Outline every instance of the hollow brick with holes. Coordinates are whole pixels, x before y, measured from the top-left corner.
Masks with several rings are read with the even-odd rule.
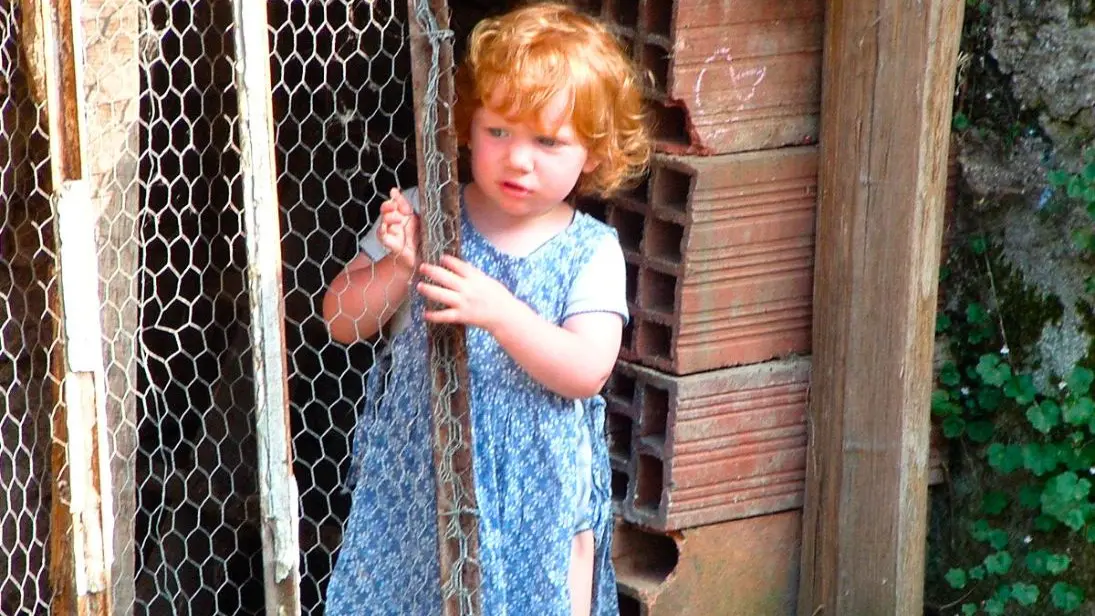
[[[671,153],[708,155],[816,143],[820,105],[820,75],[824,4],[819,0],[789,0],[782,2],[751,0],[729,3],[719,0],[585,0],[586,7],[611,24],[638,66],[650,75],[653,84],[649,91],[659,149]]]
[[[627,524],[617,524],[613,548],[621,616],[790,616],[795,610],[801,542],[801,516],[799,511],[789,511],[668,533],[653,532]]]
[[[625,331],[621,357],[679,375],[763,361],[810,351],[814,220],[816,205],[817,150],[813,146],[710,157],[656,156],[647,182],[608,202],[586,202],[583,207],[612,224],[618,232],[627,265],[627,294],[632,317]]]
[[[606,387],[607,412],[606,423],[612,471],[612,490],[618,513],[627,521],[650,529],[669,531],[798,508],[802,505],[806,460],[806,411],[810,366],[810,358],[797,358],[678,377],[620,361]],[[930,453],[931,482],[942,480],[941,456],[937,442]]]

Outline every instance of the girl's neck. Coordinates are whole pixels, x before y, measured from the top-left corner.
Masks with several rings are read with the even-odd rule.
[[[465,187],[464,205],[469,220],[477,232],[497,248],[506,253],[517,256],[527,255],[566,229],[570,224],[574,216],[574,210],[569,204],[562,202],[536,215],[514,216],[492,205],[488,198],[481,192],[473,181]]]

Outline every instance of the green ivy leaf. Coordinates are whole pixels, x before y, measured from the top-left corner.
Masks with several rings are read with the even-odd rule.
[[[986,571],[991,574],[998,575],[1004,575],[1009,571],[1014,560],[1008,551],[999,551],[985,557],[984,564]]]
[[[967,322],[972,325],[976,325],[986,323],[989,321],[989,313],[980,303],[972,302],[967,307],[965,312]]]
[[[960,111],[954,114],[952,122],[952,126],[954,130],[959,132],[967,130],[970,126],[971,123],[968,116]]]
[[[961,610],[962,616],[973,616],[977,613],[978,607],[974,604],[970,603],[962,604]]]
[[[1086,164],[1082,171],[1082,175],[1085,180],[1089,182],[1095,181],[1095,161]]]
[[[1024,606],[1030,606],[1037,602],[1039,595],[1039,588],[1033,585],[1021,582],[1014,582],[1011,587],[1011,596],[1019,603]]]
[[[1041,576],[1048,574],[1048,560],[1051,554],[1044,550],[1038,550],[1028,553],[1025,559],[1025,564],[1028,570],[1034,575]]]
[[[1058,405],[1051,400],[1045,400],[1040,404],[1029,407],[1026,413],[1027,419],[1035,429],[1044,434],[1049,432],[1060,423],[1060,410]]]
[[[961,589],[965,588],[968,582],[966,571],[959,568],[952,568],[945,574],[944,578],[951,587],[957,589]]]
[[[979,564],[973,567],[968,571],[968,575],[970,579],[977,581],[983,580],[986,574],[984,566]]]
[[[1022,449],[1018,444],[1005,445],[995,442],[988,446],[986,453],[988,464],[1000,473],[1006,475],[1022,467],[1024,463]]]
[[[1078,229],[1073,232],[1072,237],[1074,246],[1078,249],[1084,251],[1091,251],[1095,245],[1095,233],[1088,229]]]
[[[1063,417],[1066,422],[1071,425],[1082,425],[1088,423],[1095,414],[1095,402],[1089,397],[1085,396],[1077,399],[1066,406],[1063,412]]]
[[[1023,467],[1030,471],[1036,476],[1042,476],[1056,469],[1059,461],[1056,448],[1051,446],[1045,446],[1035,443],[1028,443],[1021,446],[1023,463]]]
[[[999,355],[995,354],[986,354],[982,355],[976,367],[976,371],[978,375],[985,384],[997,387],[1003,386],[1011,377],[1011,371],[1009,365],[1001,361]]]
[[[982,542],[987,541],[993,529],[992,529],[987,520],[980,519],[973,522],[970,529],[971,536],[975,541]]]
[[[1092,485],[1089,480],[1078,477],[1076,473],[1071,471],[1066,471],[1048,480],[1041,498],[1042,509],[1043,513],[1055,518],[1077,532],[1086,524],[1086,518],[1091,506],[1087,501]]]
[[[1052,603],[1056,608],[1066,612],[1071,612],[1077,609],[1082,605],[1084,598],[1083,590],[1075,586],[1062,582],[1058,582],[1053,585],[1050,592]]]
[[[1002,550],[1007,547],[1009,541],[1009,537],[1006,531],[1002,530],[993,530],[990,534],[988,540],[989,545],[996,550]]]
[[[960,381],[960,374],[957,367],[954,362],[946,361],[940,370],[939,379],[941,384],[951,387],[957,386]]]
[[[984,608],[985,613],[991,616],[1003,616],[1005,613],[1005,609],[1006,603],[994,597],[985,601]]]
[[[1033,527],[1036,531],[1048,533],[1053,531],[1058,528],[1060,522],[1052,516],[1044,514],[1036,516]]]
[[[984,236],[977,235],[970,240],[970,249],[977,255],[983,255],[987,250],[987,242]]]
[[[938,335],[946,332],[950,329],[952,323],[950,316],[944,313],[937,314],[935,330]],[[940,279],[941,282],[946,279],[941,270]]]
[[[1067,185],[1067,194],[1069,198],[1075,199],[1079,199],[1082,197],[1085,186],[1082,177],[1077,175],[1071,177]]]
[[[1020,374],[1011,379],[1004,387],[1004,394],[1020,405],[1026,405],[1032,403],[1035,399],[1037,392],[1032,376],[1028,374]]]
[[[1006,509],[1008,502],[1007,494],[1001,491],[989,491],[983,495],[981,508],[984,513],[991,516],[1000,514]]]
[[[1074,396],[1086,396],[1090,391],[1092,383],[1095,382],[1095,372],[1081,366],[1076,366],[1072,371],[1067,379],[1067,384],[1070,391]]]
[[[977,398],[978,407],[986,411],[995,411],[999,406],[1003,398],[1003,391],[999,388],[983,388],[978,389]]]
[[[1035,509],[1040,507],[1040,501],[1043,488],[1041,485],[1027,483],[1021,487],[1018,497],[1018,501],[1021,507],[1029,509]]]
[[[950,415],[945,418],[942,424],[943,435],[949,438],[957,438],[961,436],[965,430],[966,424],[965,420],[958,416],[954,415]]]
[[[1095,525],[1089,525],[1085,530],[1085,536],[1086,540],[1090,543],[1095,543]]]
[[[931,409],[933,414],[937,416],[943,417],[961,412],[961,407],[954,403],[951,398],[950,393],[945,390],[933,390],[931,401]]]
[[[990,441],[994,435],[995,425],[993,422],[986,420],[979,420],[967,423],[966,428],[966,433],[970,440],[976,443],[985,443]]]
[[[1057,187],[1065,186],[1069,181],[1071,177],[1071,174],[1064,170],[1054,170],[1047,174],[1047,178],[1049,183],[1054,186]]]
[[[1069,568],[1071,561],[1070,557],[1064,554],[1052,554],[1047,557],[1046,564],[1046,568],[1049,573],[1054,575],[1058,575],[1064,572]]]

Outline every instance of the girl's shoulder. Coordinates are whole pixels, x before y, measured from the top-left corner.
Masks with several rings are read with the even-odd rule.
[[[607,237],[616,238],[618,234],[615,228],[588,214],[580,210],[576,210],[574,224],[573,222],[575,233],[581,236],[585,240],[602,240]]]

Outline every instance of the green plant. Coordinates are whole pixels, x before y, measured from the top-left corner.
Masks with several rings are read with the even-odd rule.
[[[980,236],[957,248],[953,257],[984,274],[987,292],[965,294],[956,309],[939,313],[936,326],[951,358],[940,367],[931,407],[944,435],[966,445],[990,477],[980,495],[980,509],[969,530],[969,538],[980,548],[974,562],[949,568],[944,578],[951,588],[965,593],[951,605],[962,615],[1010,613],[1011,608],[1027,608],[1029,613],[1069,613],[1078,610],[1087,598],[1079,583],[1070,547],[1095,542],[1095,401],[1092,391],[1095,373],[1084,365],[1074,365],[1068,374],[1051,377],[1048,383],[1036,384],[1030,360],[1008,347],[1008,303],[1000,298],[994,276],[993,246]],[[1059,171],[1050,174],[1049,183],[1064,190],[1069,198],[1083,206],[1095,224],[1095,155],[1086,153],[1082,171],[1075,173]],[[1089,229],[1075,235],[1078,248],[1089,258],[1095,255],[1095,234]],[[1095,289],[1089,277],[1088,289]]]

